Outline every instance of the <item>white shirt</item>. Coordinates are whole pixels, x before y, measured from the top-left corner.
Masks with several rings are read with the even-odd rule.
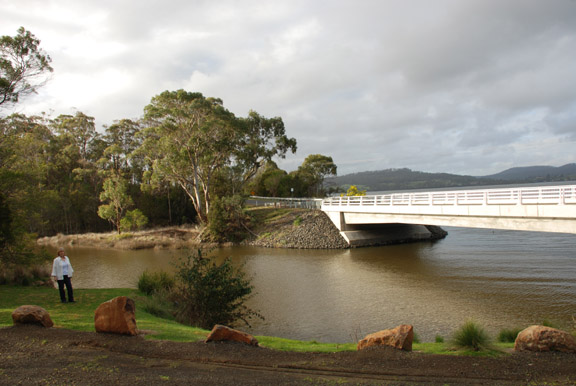
[[[72,277],[74,271],[69,259],[66,255],[63,259],[59,256],[54,259],[53,263],[52,272],[51,276],[56,276],[58,280],[63,280],[63,276],[66,275],[69,277]]]

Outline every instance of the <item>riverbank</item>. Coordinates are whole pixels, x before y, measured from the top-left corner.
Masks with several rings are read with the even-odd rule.
[[[252,218],[248,237],[239,244],[269,248],[316,249],[345,249],[350,247],[336,227],[324,212],[317,210],[285,208],[266,208],[249,208],[248,212]],[[38,239],[38,244],[53,247],[76,246],[98,248],[108,248],[134,250],[141,249],[175,249],[196,248],[200,246],[209,244],[202,240],[202,227],[197,225],[161,228],[119,234],[115,232],[66,235],[61,234],[51,237],[45,237]],[[431,240],[443,238],[447,234],[439,227],[427,227],[432,234]],[[412,240],[401,240],[406,243]]]
[[[207,331],[177,324],[172,321],[158,318],[144,312],[138,306],[137,293],[129,289],[77,290],[77,304],[60,304],[55,289],[23,287],[0,286],[0,372],[0,384],[48,384],[65,382],[74,385],[95,384],[224,384],[247,385],[275,384],[279,385],[346,384],[445,385],[489,384],[508,385],[573,385],[576,380],[576,355],[557,353],[507,353],[495,351],[488,356],[468,355],[445,355],[450,352],[444,348],[444,354],[431,354],[428,348],[445,346],[440,343],[415,344],[413,353],[384,347],[355,351],[355,345],[322,344],[258,336],[261,348],[231,343],[204,343]],[[136,321],[141,334],[133,337],[93,332],[93,311],[99,303],[120,295],[136,297]],[[12,327],[10,313],[21,304],[36,304],[48,310],[56,326],[48,329],[34,326]]]

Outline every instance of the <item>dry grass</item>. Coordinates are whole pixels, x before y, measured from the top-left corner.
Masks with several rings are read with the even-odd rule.
[[[63,246],[77,246],[101,248],[130,249],[179,249],[195,247],[200,244],[199,237],[200,231],[199,227],[182,226],[180,227],[169,227],[133,232],[128,232],[120,234],[115,232],[103,233],[92,233],[73,235],[67,235],[61,234],[51,237],[45,237],[38,240],[38,244],[56,247]]]

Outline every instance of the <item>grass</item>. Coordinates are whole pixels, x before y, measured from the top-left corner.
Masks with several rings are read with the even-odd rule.
[[[499,342],[503,342],[514,343],[518,335],[523,329],[518,327],[516,328],[506,329],[502,329],[499,333],[497,339]]]
[[[164,319],[145,312],[139,304],[144,294],[133,289],[74,289],[76,303],[60,303],[58,292],[55,288],[39,287],[28,287],[5,285],[0,285],[0,328],[12,326],[12,311],[22,305],[37,305],[47,310],[56,327],[80,331],[94,332],[94,311],[102,303],[118,296],[128,296],[136,301],[136,318],[138,330],[146,331],[146,339],[169,340],[183,342],[192,342],[204,340],[209,331],[180,324],[172,320]],[[320,343],[316,341],[302,341],[266,336],[256,336],[261,346],[277,350],[305,352],[323,352],[356,351],[356,343]],[[502,349],[514,347],[509,343],[497,343],[497,349],[486,351],[454,351],[441,342],[433,343],[416,343],[412,346],[414,351],[431,354],[466,355],[482,355],[487,356],[502,355]]]
[[[455,347],[459,349],[478,351],[489,349],[491,344],[491,340],[489,336],[482,327],[473,321],[469,320],[460,327],[454,334],[452,342]]]

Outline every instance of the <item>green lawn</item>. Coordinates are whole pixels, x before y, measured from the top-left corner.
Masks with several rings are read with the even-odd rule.
[[[57,289],[42,287],[25,287],[5,285],[0,285],[0,327],[7,327],[13,325],[11,314],[18,307],[22,305],[37,305],[47,310],[53,320],[55,328],[63,328],[82,331],[94,331],[94,311],[102,303],[118,296],[127,296],[135,300],[136,306],[136,320],[138,329],[147,331],[146,339],[160,339],[187,342],[204,340],[209,331],[198,328],[182,325],[173,321],[159,318],[140,310],[138,306],[138,300],[142,295],[132,289],[74,289],[76,303],[60,303]],[[319,343],[315,341],[301,341],[263,336],[256,336],[261,346],[279,350],[318,352],[355,351],[357,345],[353,343],[338,344],[326,343]],[[414,351],[439,354],[478,355],[500,355],[502,349],[511,348],[514,344],[497,344],[497,350],[482,353],[454,351],[448,350],[443,343],[415,343],[413,347]]]

